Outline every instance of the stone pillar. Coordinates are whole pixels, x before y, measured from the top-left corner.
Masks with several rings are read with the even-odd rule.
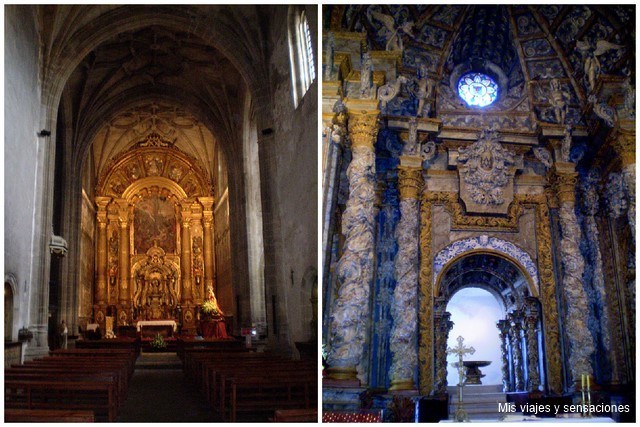
[[[181,207],[181,223],[182,227],[181,246],[181,258],[180,256],[182,281],[181,304],[184,305],[192,302],[191,264],[192,266],[191,257],[191,202],[184,202]]]
[[[444,300],[440,305],[440,309],[436,311],[434,318],[435,364],[435,393],[441,395],[447,393],[447,344],[449,334],[454,324],[450,319],[452,315],[448,312],[444,311]]]
[[[120,209],[119,222],[120,231],[119,232],[120,241],[118,246],[119,248],[119,283],[118,302],[121,309],[124,307],[128,308],[130,305],[130,289],[129,285],[130,267],[130,246],[129,207],[127,202],[123,200],[119,202]],[[119,313],[119,315],[119,321],[121,318]]]
[[[395,261],[395,271],[396,285],[391,310],[393,324],[390,340],[390,346],[392,357],[390,372],[391,390],[410,390],[416,388],[413,380],[418,364],[418,349],[417,344],[418,326],[417,315],[419,260],[419,196],[422,186],[422,173],[420,157],[412,156],[401,156],[398,174],[399,188],[399,201],[400,219],[396,229],[396,238],[398,245],[398,250]]]
[[[215,252],[213,235],[214,225],[213,205],[214,201],[214,197],[201,197],[199,200],[203,207],[203,232],[204,270],[205,292],[210,286],[217,294],[217,290],[215,276]]]
[[[328,357],[328,375],[330,379],[357,381],[357,367],[360,363],[364,352],[364,346],[369,328],[370,308],[370,290],[373,277],[373,270],[375,227],[374,209],[375,197],[375,156],[374,145],[377,137],[379,112],[377,101],[353,100],[347,104],[349,115],[348,130],[351,143],[352,159],[347,171],[349,183],[349,197],[343,217],[342,227],[345,238],[342,257],[338,263],[338,282],[337,297],[333,306],[330,324],[330,351]]]
[[[528,380],[526,389],[529,393],[539,391],[540,383],[539,361],[538,340],[538,332],[539,312],[536,299],[527,298],[526,307],[527,308],[523,323],[525,335],[527,354],[527,366]]]
[[[499,331],[499,335],[501,340],[501,367],[503,388],[503,392],[513,391],[513,387],[511,383],[509,369],[510,362],[509,358],[508,347],[510,337],[509,336],[509,332],[510,324],[508,320],[504,319],[497,322],[497,327]]]
[[[568,366],[574,386],[580,380],[582,374],[594,375],[591,361],[595,348],[592,336],[585,321],[589,308],[583,282],[584,262],[579,246],[582,237],[575,213],[575,188],[577,177],[575,170],[575,164],[567,162],[556,162],[553,167],[551,180],[559,203],[559,216],[562,235],[560,246],[560,252],[563,268],[563,288],[565,303],[565,318],[564,326],[568,332],[569,348],[570,353]]]
[[[523,359],[521,334],[523,315],[517,311],[513,311],[508,317],[509,321],[509,333],[511,341],[514,375],[514,391],[525,391],[524,376],[524,361]]]

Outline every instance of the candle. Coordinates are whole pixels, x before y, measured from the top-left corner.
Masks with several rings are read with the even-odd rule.
[[[590,375],[586,375],[587,383],[587,390],[591,389],[590,388]]]
[[[581,388],[584,389],[585,387],[585,375],[583,374],[581,374]]]

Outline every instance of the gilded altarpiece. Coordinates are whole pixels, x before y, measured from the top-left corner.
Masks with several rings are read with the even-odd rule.
[[[94,320],[103,327],[106,315],[115,315],[117,326],[132,324],[139,320],[173,319],[182,325],[183,331],[195,331],[199,306],[206,292],[205,283],[215,288],[215,245],[205,243],[213,240],[214,230],[209,222],[205,228],[204,222],[213,215],[214,203],[212,182],[197,161],[154,133],[150,133],[145,139],[111,161],[100,178],[96,191],[97,221],[94,305]],[[212,235],[207,237],[205,229]]]

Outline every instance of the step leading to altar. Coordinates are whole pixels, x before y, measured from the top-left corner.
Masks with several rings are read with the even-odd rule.
[[[504,414],[499,412],[499,403],[505,404],[507,401],[506,394],[502,392],[502,385],[466,385],[463,390],[463,407],[471,420],[487,419],[500,419]],[[458,400],[458,386],[448,386],[449,400],[449,418],[453,420]]]

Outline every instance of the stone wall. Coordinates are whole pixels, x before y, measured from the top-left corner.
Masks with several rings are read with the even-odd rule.
[[[16,301],[20,308],[19,318],[13,320],[21,327],[29,325],[29,315],[30,293],[35,260],[33,254],[36,249],[33,236],[48,235],[48,230],[39,229],[40,222],[35,218],[38,201],[38,193],[33,191],[36,185],[38,168],[43,168],[39,161],[43,156],[45,139],[37,137],[37,132],[41,130],[40,111],[39,53],[38,49],[39,43],[36,27],[35,8],[13,5],[5,7],[5,96],[4,171],[5,181],[4,194],[5,206],[12,208],[5,210],[4,218],[5,242],[4,250],[5,274],[13,274],[18,284]]]
[[[269,62],[274,108],[274,139],[273,156],[268,160],[276,171],[275,182],[268,183],[273,190],[273,199],[268,201],[279,218],[280,230],[274,230],[282,249],[281,264],[278,268],[276,298],[284,312],[278,316],[280,333],[289,333],[289,342],[306,341],[313,337],[310,326],[312,306],[311,302],[313,281],[308,278],[313,275],[309,269],[317,269],[317,174],[318,128],[317,101],[318,81],[317,77],[295,109],[293,99],[288,31],[287,8],[281,7],[272,17],[268,36],[269,50]],[[317,35],[317,6],[304,6],[312,35]],[[317,76],[318,53],[317,36],[312,37]],[[267,300],[268,307],[272,301]]]

